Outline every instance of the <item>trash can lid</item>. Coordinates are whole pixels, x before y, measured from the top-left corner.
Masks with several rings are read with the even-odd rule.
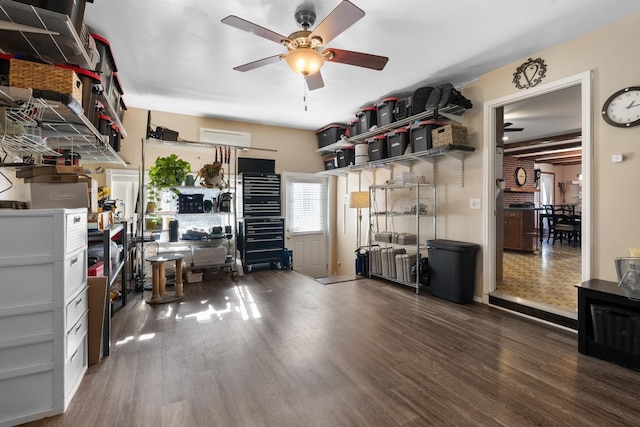
[[[444,249],[452,251],[463,252],[468,252],[475,251],[479,249],[479,245],[474,243],[458,241],[442,239],[435,239],[433,240],[426,240],[427,248]]]

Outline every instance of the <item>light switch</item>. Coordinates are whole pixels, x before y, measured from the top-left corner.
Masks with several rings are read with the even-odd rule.
[[[481,199],[479,198],[471,198],[470,201],[470,209],[474,209],[477,210],[481,208]]]
[[[623,155],[621,154],[613,154],[612,157],[612,162],[614,162],[618,163],[623,161]]]

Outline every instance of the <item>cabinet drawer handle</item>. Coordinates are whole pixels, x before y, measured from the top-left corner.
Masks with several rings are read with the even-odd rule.
[[[75,216],[73,220],[73,223],[76,224],[80,222],[81,222],[81,217],[79,216]]]
[[[76,257],[72,259],[70,263],[71,267],[72,266],[76,263],[77,263],[78,259],[78,257]]]
[[[80,331],[81,330],[83,325],[81,324],[83,323],[79,324],[75,330],[75,334],[77,335]]]
[[[83,299],[84,298],[80,298],[77,302],[76,300],[75,306],[76,304],[76,307],[80,305],[82,303]]]
[[[70,362],[73,362],[78,353],[79,349],[77,349],[71,357],[70,360]]]

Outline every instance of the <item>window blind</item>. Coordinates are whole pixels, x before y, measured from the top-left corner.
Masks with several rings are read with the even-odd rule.
[[[327,189],[325,183],[308,180],[294,180],[289,183],[289,188],[287,192],[288,204],[288,227],[292,233],[303,233],[324,232],[327,220]]]

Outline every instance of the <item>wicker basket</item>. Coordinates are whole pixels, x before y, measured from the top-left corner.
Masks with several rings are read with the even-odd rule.
[[[432,147],[438,147],[450,145],[455,145],[468,146],[468,135],[466,127],[453,123],[449,123],[441,127],[432,130]]]
[[[10,62],[9,75],[9,81],[11,86],[30,89],[35,89],[48,90],[71,95],[78,103],[82,104],[82,94],[83,92],[82,83],[76,73],[72,70],[34,62],[11,58]]]

